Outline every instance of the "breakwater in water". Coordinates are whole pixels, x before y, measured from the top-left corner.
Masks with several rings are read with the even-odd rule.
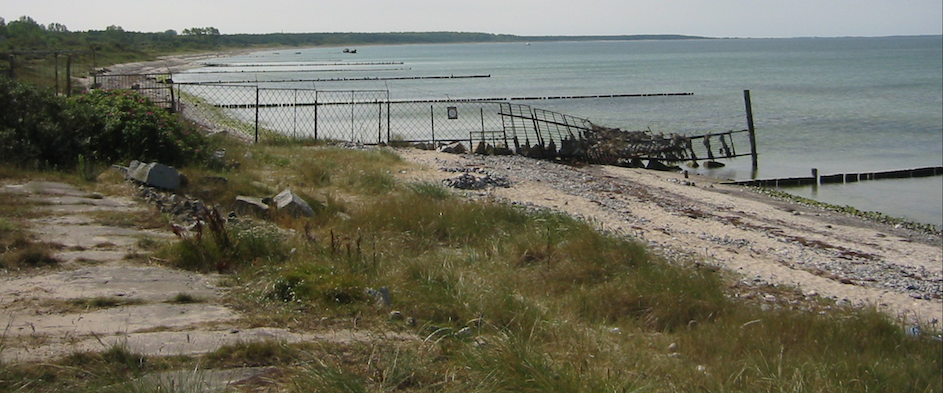
[[[871,180],[912,178],[938,176],[943,175],[943,167],[938,166],[936,167],[928,167],[887,171],[863,173],[855,173],[824,175],[819,175],[816,169],[812,169],[812,176],[806,177],[797,177],[770,179],[759,179],[730,182],[726,184],[762,187],[783,187],[827,184],[848,183]]]

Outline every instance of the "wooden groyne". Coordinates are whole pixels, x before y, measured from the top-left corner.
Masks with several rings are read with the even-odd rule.
[[[772,179],[763,179],[729,182],[724,184],[763,187],[787,187],[826,184],[849,183],[870,180],[890,179],[913,178],[939,176],[943,174],[943,167],[938,166],[936,167],[928,167],[877,172],[863,173],[852,173],[817,176],[817,170],[813,169],[813,176],[805,177],[796,177]]]

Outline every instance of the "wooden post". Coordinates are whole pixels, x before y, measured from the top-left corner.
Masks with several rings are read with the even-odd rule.
[[[60,95],[60,86],[59,81],[60,77],[59,72],[59,57],[60,51],[59,53],[58,51],[54,53],[54,60],[55,74],[54,78],[55,82],[55,91],[56,95]]]
[[[72,90],[72,81],[71,77],[72,61],[72,54],[67,55],[66,70],[66,96],[71,98]]]
[[[756,141],[755,132],[752,109],[750,94],[750,90],[744,90],[743,95],[744,93],[745,106],[750,145],[751,149],[752,165],[755,171],[758,166],[758,155],[756,145]]]

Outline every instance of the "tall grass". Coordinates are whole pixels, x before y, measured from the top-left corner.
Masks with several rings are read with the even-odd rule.
[[[284,244],[298,251],[278,266],[261,266],[240,276],[253,289],[245,298],[273,310],[315,310],[316,317],[343,320],[356,315],[359,325],[413,331],[437,361],[412,367],[410,380],[425,382],[402,390],[432,386],[441,391],[872,391],[876,390],[939,391],[940,343],[924,338],[907,337],[896,323],[877,311],[833,308],[823,315],[785,304],[768,309],[761,304],[732,300],[727,291],[728,278],[714,270],[683,266],[651,253],[638,242],[598,231],[591,225],[551,211],[534,211],[497,203],[464,201],[437,184],[385,182],[401,163],[386,153],[277,146],[265,150],[274,157],[284,152],[293,164],[282,166],[270,157],[255,169],[285,173],[304,194],[333,194],[350,218],[343,220],[319,218],[281,222],[290,227],[305,228],[306,241],[297,235]],[[319,362],[303,370],[296,385],[355,391],[394,390],[353,362]],[[392,296],[393,306],[382,306],[367,290],[387,286]],[[412,325],[388,320],[387,312],[393,308],[416,322]],[[317,327],[320,322],[299,320],[300,316],[287,311],[298,326]]]
[[[226,204],[224,199],[239,192],[262,193],[253,182],[277,188],[288,187],[309,199],[324,196],[326,206],[313,217],[275,217],[281,230],[249,219],[179,241],[160,256],[191,270],[216,270],[224,264],[232,282],[230,303],[246,312],[246,324],[316,330],[352,326],[367,332],[407,332],[416,339],[323,343],[295,346],[279,343],[239,344],[205,356],[200,364],[217,367],[274,366],[283,370],[276,391],[594,392],[601,391],[758,391],[892,391],[933,392],[943,390],[943,344],[927,337],[909,337],[894,320],[875,310],[845,308],[826,303],[796,306],[785,301],[771,303],[733,298],[727,289],[731,279],[722,272],[682,264],[652,252],[634,240],[596,230],[592,225],[552,211],[530,210],[498,203],[466,201],[434,183],[402,184],[393,175],[406,165],[389,151],[350,151],[331,147],[284,144],[226,148],[242,160],[239,169],[203,168],[205,175],[226,175],[230,181],[205,194],[206,205]],[[393,304],[384,304],[370,290],[388,287]],[[390,318],[394,309],[404,318]]]

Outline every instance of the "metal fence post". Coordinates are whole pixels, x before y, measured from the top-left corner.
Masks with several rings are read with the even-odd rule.
[[[378,136],[377,143],[378,145],[382,143],[383,118],[382,117],[382,103],[378,100],[375,101],[378,107]]]
[[[259,116],[260,94],[260,90],[257,84],[255,91],[256,92],[255,99],[255,143],[257,144],[259,140]]]
[[[434,110],[434,106],[430,105],[431,136],[433,148],[434,147],[436,146],[435,137],[435,131]]]

